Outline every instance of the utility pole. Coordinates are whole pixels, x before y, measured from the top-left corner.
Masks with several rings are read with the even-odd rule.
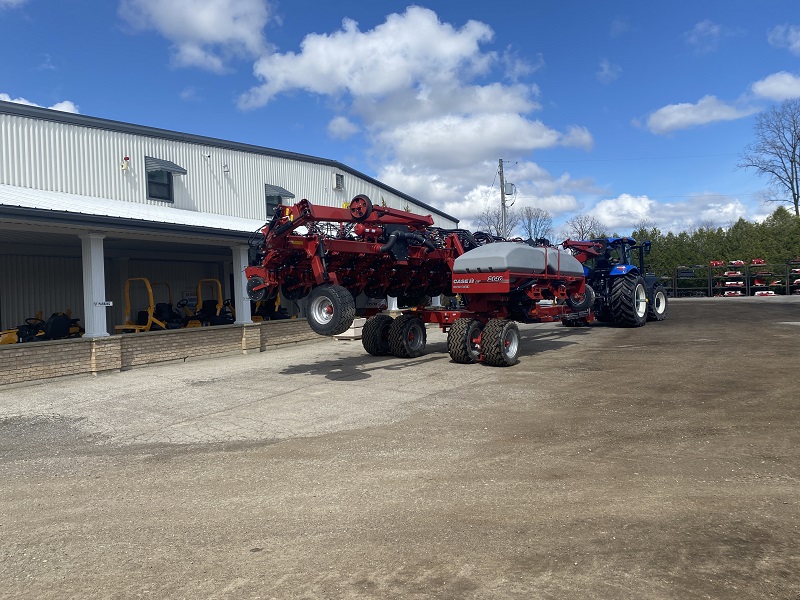
[[[501,237],[506,238],[506,227],[507,223],[506,216],[506,208],[505,185],[503,166],[503,161],[502,157],[499,161],[499,177],[500,181],[501,203]]]

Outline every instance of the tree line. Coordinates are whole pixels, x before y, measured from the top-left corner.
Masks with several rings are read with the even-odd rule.
[[[638,241],[652,241],[652,249],[647,261],[650,269],[660,275],[670,275],[679,266],[708,266],[711,260],[743,260],[748,262],[754,258],[760,258],[773,265],[784,264],[789,260],[800,258],[800,219],[782,205],[762,222],[752,222],[741,218],[726,228],[709,224],[677,233],[662,231],[650,223],[641,223],[629,233],[607,232],[596,218],[588,215],[578,215],[565,222],[562,230],[555,232],[552,219],[547,210],[526,208],[521,211],[508,211],[506,221],[511,237],[536,240],[544,238],[556,244],[567,238],[581,240],[629,235]],[[501,237],[501,219],[498,210],[488,210],[477,218],[478,225],[490,234]]]
[[[657,228],[644,226],[635,229],[631,235],[637,240],[651,240],[653,249],[647,260],[651,270],[660,275],[669,275],[679,266],[709,265],[711,260],[743,260],[747,262],[755,258],[760,258],[773,265],[785,264],[792,259],[800,259],[800,219],[784,207],[780,207],[762,222],[752,222],[741,218],[727,228],[708,226],[678,233],[669,232],[665,234]]]

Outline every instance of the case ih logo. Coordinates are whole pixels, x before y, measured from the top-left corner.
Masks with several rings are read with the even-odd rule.
[[[454,285],[463,284],[471,284],[475,283],[475,279],[469,278],[471,279],[454,279],[453,282]]]

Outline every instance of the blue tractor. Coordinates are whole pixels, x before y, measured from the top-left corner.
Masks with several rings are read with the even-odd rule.
[[[668,308],[666,291],[656,275],[646,272],[645,257],[651,251],[651,242],[647,241],[639,244],[631,237],[619,237],[580,241],[566,240],[562,246],[573,250],[577,259],[583,264],[587,284],[591,289],[587,294],[586,303],[592,302],[595,319],[623,327],[642,327],[648,321],[660,321],[665,320]],[[566,325],[577,325],[577,322],[564,321]],[[591,302],[592,293],[595,299]]]

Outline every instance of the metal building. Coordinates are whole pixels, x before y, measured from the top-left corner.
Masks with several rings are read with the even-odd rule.
[[[226,296],[233,299],[238,323],[250,323],[250,304],[246,299],[243,270],[247,263],[249,236],[264,224],[276,205],[306,198],[317,204],[341,206],[358,194],[366,194],[376,202],[432,216],[439,227],[457,227],[457,219],[336,161],[234,142],[0,101],[0,329],[15,327],[40,310],[43,315],[70,310],[82,321],[88,337],[108,336],[124,319],[123,289],[126,279],[146,276],[150,281],[168,283],[174,301],[195,296],[198,282],[204,278],[221,280]]]

